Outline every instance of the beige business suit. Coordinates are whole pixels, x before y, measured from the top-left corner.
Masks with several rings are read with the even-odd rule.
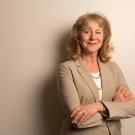
[[[91,78],[84,65],[80,58],[79,60],[73,61],[69,61],[62,63],[58,66],[58,91],[60,99],[61,102],[64,110],[64,114],[62,131],[61,135],[109,135],[111,132],[111,135],[121,135],[120,128],[121,127],[120,123],[120,119],[125,118],[129,118],[135,116],[135,100],[124,102],[113,102],[112,99],[118,86],[122,85],[126,85],[126,83],[122,74],[115,62],[111,62],[103,63],[99,60],[99,64],[101,75],[103,92],[103,96],[102,101],[108,109],[109,111],[109,118],[105,120],[102,117],[100,113],[95,114],[93,117],[89,118],[89,119],[86,124],[78,126],[78,128],[73,128],[71,121],[69,116],[74,108],[83,104],[89,104],[98,101],[99,96],[98,94],[98,90],[95,83],[94,82]]]

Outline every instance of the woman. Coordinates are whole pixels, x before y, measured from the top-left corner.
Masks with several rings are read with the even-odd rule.
[[[61,63],[58,67],[58,93],[64,110],[64,114],[62,131],[62,135],[117,135],[121,135],[121,129],[120,119],[129,118],[135,116],[135,101],[132,94],[129,90],[121,71],[115,62],[110,60],[110,55],[112,48],[110,43],[111,35],[111,30],[109,22],[105,16],[99,13],[89,13],[79,17],[76,22],[73,26],[72,31],[70,37],[70,41],[69,48],[70,52],[71,60]]]

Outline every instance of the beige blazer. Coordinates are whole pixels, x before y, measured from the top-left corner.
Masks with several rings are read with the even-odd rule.
[[[115,93],[118,86],[122,85],[126,85],[126,83],[121,71],[115,62],[109,61],[111,62],[103,63],[99,61],[99,65],[101,74],[102,85],[103,91],[103,96],[102,101],[108,109],[109,111],[109,118],[105,120],[102,117],[100,113],[95,114],[93,117],[89,118],[89,119],[86,124],[78,126],[77,128],[73,128],[71,121],[69,117],[73,109],[79,106],[85,104],[89,104],[98,101],[99,96],[98,94],[98,90],[95,83],[94,82],[91,78],[84,65],[82,61],[79,59],[80,60],[73,61],[69,61],[59,64],[58,69],[58,92],[62,106],[64,111],[64,115],[61,135],[110,135],[108,134],[115,135],[121,135],[120,126],[121,128],[120,119],[127,118],[129,118],[135,116],[135,100],[124,102],[113,102],[112,99]]]

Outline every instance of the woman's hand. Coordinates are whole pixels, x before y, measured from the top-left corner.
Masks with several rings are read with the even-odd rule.
[[[73,110],[71,116],[70,116],[72,119],[72,123],[76,124],[77,125],[81,125],[87,122],[87,120],[98,112],[103,111],[103,107],[102,103],[98,102],[94,103],[88,104],[87,105],[83,105],[78,107]]]
[[[127,86],[120,86],[117,90],[115,95],[113,99],[113,101],[123,102],[126,101],[133,99],[133,95],[129,90]]]

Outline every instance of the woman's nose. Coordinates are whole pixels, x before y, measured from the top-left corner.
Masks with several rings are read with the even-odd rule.
[[[92,32],[89,38],[91,39],[89,40],[95,40],[96,38],[96,34],[93,32]]]

